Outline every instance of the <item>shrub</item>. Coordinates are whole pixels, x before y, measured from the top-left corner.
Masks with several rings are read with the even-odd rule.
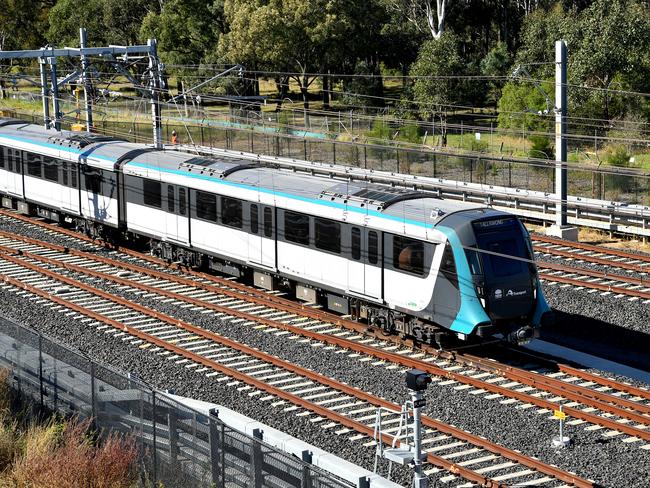
[[[40,441],[31,441],[40,448],[34,453],[27,453],[16,462],[9,476],[14,487],[33,487],[44,488],[65,486],[71,488],[95,487],[100,488],[127,488],[133,485],[136,479],[135,464],[137,449],[134,440],[116,435],[111,435],[98,445],[94,444],[88,434],[89,421],[80,422],[72,420],[66,424],[59,438],[54,443],[52,435],[54,430],[45,428],[39,432]]]
[[[620,145],[615,147],[608,153],[607,158],[607,164],[614,166],[621,167],[625,167],[629,166],[630,156],[625,147],[625,146]]]
[[[470,144],[470,150],[474,152],[487,152],[488,148],[488,141],[478,140],[474,138],[472,138]]]
[[[542,158],[553,159],[553,150],[551,146],[550,140],[546,137],[538,135],[533,135],[529,137],[529,141],[531,144],[529,151],[529,156],[533,158]]]

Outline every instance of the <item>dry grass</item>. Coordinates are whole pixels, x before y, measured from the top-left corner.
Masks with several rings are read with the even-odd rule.
[[[42,422],[29,421],[19,421],[12,410],[13,394],[7,383],[7,372],[0,369],[0,488],[128,488],[136,485],[138,452],[134,439],[112,434],[98,441],[90,429],[90,422],[76,420],[62,421],[51,418]]]

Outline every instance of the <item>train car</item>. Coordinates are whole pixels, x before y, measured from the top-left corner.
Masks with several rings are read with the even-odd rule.
[[[165,151],[90,134],[56,133],[14,121],[0,124],[0,144],[4,166],[0,165],[0,190],[14,206],[52,219],[73,222],[90,234],[113,239],[147,240],[152,253],[187,266],[200,266],[245,279],[268,290],[288,290],[298,298],[360,320],[387,333],[397,333],[426,342],[438,341],[442,331],[451,331],[462,338],[502,334],[516,341],[530,338],[551,313],[540,289],[528,234],[519,220],[511,214],[466,203],[442,200],[430,194],[376,184],[349,182],[279,169],[235,157],[206,158],[175,151]],[[19,154],[23,194],[11,171],[5,169]],[[56,183],[52,169],[45,169],[45,157],[52,158],[58,170]],[[74,168],[78,179],[64,178],[64,168]],[[66,206],[66,193],[71,187],[76,204]],[[40,176],[36,176],[35,160],[41,165]],[[43,180],[58,186],[45,189]]]
[[[530,338],[549,310],[541,294],[527,231],[517,218],[507,213],[459,202],[444,201],[426,193],[378,185],[343,182],[253,164],[248,160],[232,158],[206,159],[175,152],[151,152],[127,162],[122,168],[127,186],[134,192],[127,197],[127,229],[150,236],[155,253],[180,262],[198,263],[204,260],[209,268],[237,276],[247,276],[256,284],[271,290],[281,287],[290,289],[298,297],[338,312],[365,320],[388,333],[398,332],[430,343],[436,338],[432,323],[463,336],[503,334],[521,340]],[[189,200],[189,209],[177,220],[179,191]],[[185,233],[181,239],[177,232],[180,227]]]

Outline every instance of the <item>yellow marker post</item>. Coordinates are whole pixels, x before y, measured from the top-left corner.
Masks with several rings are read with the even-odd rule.
[[[558,410],[554,410],[553,415],[554,417],[559,419],[560,426],[559,429],[559,437],[553,439],[552,443],[554,447],[559,448],[566,447],[571,444],[571,440],[569,437],[565,437],[563,432],[564,428],[564,421],[567,417],[566,413],[564,413],[562,404],[560,405]]]

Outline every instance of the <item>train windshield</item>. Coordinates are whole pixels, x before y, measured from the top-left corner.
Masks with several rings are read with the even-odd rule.
[[[474,262],[473,268],[478,266],[482,261],[484,272],[488,272],[492,277],[506,277],[528,272],[529,268],[527,261],[532,259],[525,235],[519,223],[515,218],[508,217],[499,219],[474,222],[473,226],[481,259],[476,258],[470,259],[470,263]]]

